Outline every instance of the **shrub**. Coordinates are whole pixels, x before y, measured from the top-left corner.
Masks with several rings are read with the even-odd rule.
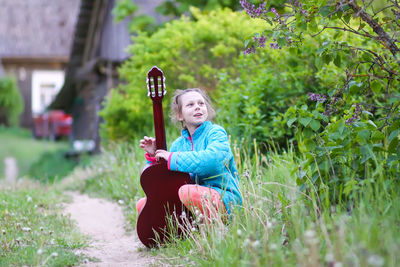
[[[134,37],[134,43],[129,49],[131,57],[119,70],[121,77],[127,80],[128,84],[113,90],[108,98],[104,109],[101,114],[104,118],[106,123],[102,128],[102,135],[112,140],[122,139],[130,140],[140,133],[140,135],[149,130],[152,123],[152,116],[151,101],[146,95],[147,88],[145,83],[146,73],[152,66],[156,65],[162,69],[166,76],[167,100],[163,102],[166,108],[169,102],[168,96],[172,95],[172,91],[177,88],[200,87],[209,91],[215,90],[218,79],[218,72],[235,68],[235,62],[243,47],[242,40],[247,38],[263,27],[263,22],[248,18],[246,14],[234,12],[228,9],[202,13],[192,8],[192,13],[195,18],[194,22],[186,17],[171,22],[151,36],[141,33]]]
[[[14,78],[7,77],[5,78],[0,78],[0,125],[11,126],[17,126],[19,123],[19,116],[23,110],[23,101],[15,80]]]
[[[279,11],[265,4],[255,7],[244,0],[242,4],[250,16],[262,18],[272,26],[263,30],[262,35],[256,36],[247,43],[247,52],[252,54],[257,46],[262,46],[268,40],[272,41],[271,45],[278,48],[289,47],[307,51],[304,46],[311,40],[320,46],[317,52],[320,59],[315,61],[316,68],[320,69],[319,76],[322,81],[330,79],[331,67],[335,65],[340,68],[341,75],[333,75],[336,79],[328,90],[322,90],[317,93],[309,92],[310,101],[291,106],[285,115],[288,127],[294,127],[299,150],[307,158],[298,170],[298,184],[304,187],[317,187],[324,196],[333,197],[336,201],[354,194],[367,183],[373,183],[382,177],[389,184],[400,178],[397,170],[400,166],[399,125],[399,110],[400,82],[398,75],[400,68],[398,41],[399,18],[400,10],[399,5],[391,5],[390,1],[377,1],[366,4],[366,1],[349,1],[345,3],[338,1],[287,1],[287,8]],[[329,31],[331,38],[325,40],[320,36]]]
[[[290,107],[306,101],[308,92],[326,92],[334,79],[320,79],[320,73],[316,65],[319,60],[317,49],[313,43],[304,41],[303,50],[293,49],[274,49],[268,48],[258,52],[258,54],[240,55],[233,73],[223,73],[220,77],[216,93],[217,97],[219,122],[227,128],[228,132],[237,137],[242,137],[248,145],[255,139],[260,143],[265,144],[272,140],[276,144],[286,147],[287,141],[293,139],[294,129],[286,126],[285,112]],[[332,78],[337,71],[337,66],[331,66],[329,70]]]

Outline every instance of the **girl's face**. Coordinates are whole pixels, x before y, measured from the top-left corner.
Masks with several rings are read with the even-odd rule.
[[[206,121],[208,117],[208,112],[205,100],[201,94],[197,92],[191,91],[184,94],[180,96],[180,102],[182,106],[181,112],[178,116],[178,120],[183,122],[185,126],[189,129],[191,128],[195,128],[199,125]]]

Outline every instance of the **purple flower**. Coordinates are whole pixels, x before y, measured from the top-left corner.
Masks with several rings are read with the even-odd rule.
[[[256,46],[252,45],[251,46],[244,50],[244,55],[255,53],[255,47]]]
[[[266,37],[263,35],[259,37],[255,36],[254,35],[253,40],[257,45],[257,46],[261,48],[265,47]]]
[[[274,49],[278,49],[279,48],[278,43],[270,43],[270,48]]]
[[[271,8],[271,12],[275,14],[276,18],[279,18],[280,17],[278,13],[275,8]]]
[[[391,10],[398,20],[399,18],[400,20],[400,11],[397,12],[395,9],[391,9]]]
[[[324,103],[327,99],[327,97],[325,95],[321,94],[316,94],[309,92],[308,95],[309,99],[315,102]]]
[[[258,47],[263,47],[261,48],[265,47],[266,38],[263,34],[258,40]]]
[[[250,3],[246,0],[240,0],[240,3],[241,5],[251,18],[260,17],[264,15],[267,11],[266,10],[266,3],[264,2],[261,4],[260,4],[258,8],[254,7],[256,6]]]
[[[353,114],[350,118],[346,120],[346,124],[349,125],[360,119],[362,112],[362,108],[360,104],[358,103],[355,104],[355,109]]]

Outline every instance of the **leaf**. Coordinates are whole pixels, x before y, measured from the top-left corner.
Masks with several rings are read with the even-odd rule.
[[[376,80],[372,81],[370,85],[371,89],[375,94],[379,94],[381,91],[383,87],[381,83],[382,82],[377,81],[379,80]]]
[[[320,127],[321,125],[319,121],[318,120],[314,120],[314,118],[311,122],[310,127],[315,131],[317,131]]]
[[[344,19],[344,21],[348,24],[351,18],[351,14],[346,14],[343,19]]]
[[[287,126],[290,127],[291,127],[291,126],[297,119],[298,118],[293,118],[288,121],[287,122]]]
[[[385,138],[384,134],[379,131],[374,131],[372,134],[371,138],[374,142],[381,141]]]
[[[247,48],[251,40],[250,39],[246,39],[248,40],[245,40],[244,45],[245,48]]]
[[[324,6],[320,8],[319,13],[322,15],[320,16],[327,17],[330,13],[330,6]]]
[[[324,54],[322,57],[323,62],[326,64],[328,64],[332,61],[332,57],[328,54]]]
[[[358,136],[364,140],[367,141],[370,139],[371,132],[369,130],[365,129],[363,131],[362,129],[359,133],[358,131]]]
[[[312,120],[312,118],[308,117],[305,118],[303,117],[299,119],[299,122],[305,127],[307,127]]]
[[[396,137],[398,136],[400,129],[397,129],[393,131],[392,130],[391,134],[390,134],[388,139],[389,143]]]
[[[361,147],[360,148],[360,152],[362,156],[361,164],[365,163],[365,162],[371,158],[375,157],[375,156],[370,146],[371,145],[365,145]]]
[[[399,144],[399,139],[397,137],[399,130],[397,129],[391,133],[389,137],[389,141],[388,152],[391,153],[395,153]]]
[[[280,47],[282,47],[286,45],[287,41],[285,37],[281,37],[277,39],[277,42]]]
[[[341,65],[341,58],[339,54],[337,54],[334,60],[334,64],[338,67],[342,66]]]

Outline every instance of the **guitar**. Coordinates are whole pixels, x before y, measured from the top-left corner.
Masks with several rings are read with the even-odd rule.
[[[166,238],[171,231],[171,224],[167,219],[177,220],[173,224],[179,223],[182,224],[183,220],[180,216],[184,210],[188,217],[191,213],[184,207],[179,198],[178,191],[182,185],[190,183],[190,174],[168,170],[167,164],[164,159],[160,159],[160,161],[154,164],[147,165],[142,172],[140,180],[141,186],[145,193],[147,198],[146,202],[139,214],[136,227],[138,236],[141,242],[147,247],[154,247],[159,243],[164,244],[167,240]],[[160,149],[167,150],[162,105],[162,99],[166,93],[163,72],[155,66],[147,73],[147,78],[148,96],[152,99],[153,105],[154,125],[155,129],[156,149]],[[182,233],[179,227],[175,233],[180,234]]]

